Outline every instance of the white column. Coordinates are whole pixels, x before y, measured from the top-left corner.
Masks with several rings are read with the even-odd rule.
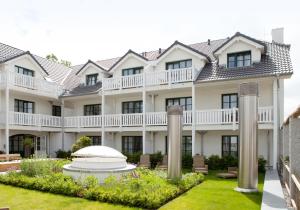
[[[62,143],[62,150],[64,150],[64,135],[65,137],[64,133],[65,135],[64,130],[64,126],[65,128],[64,122],[65,112],[64,107],[65,103],[64,105],[64,99],[62,99],[61,102],[61,123],[62,129],[61,133]]]
[[[278,134],[279,127],[278,118],[279,114],[278,116],[278,81],[276,78],[273,82],[273,122],[274,120],[273,125],[273,159],[272,166],[273,164],[273,169],[276,169],[277,159]]]
[[[101,139],[101,145],[105,145],[105,96],[103,90],[102,93],[102,98],[101,98],[102,100],[101,107],[102,123]]]
[[[9,154],[9,67],[10,69],[11,65],[5,65],[6,76],[6,80],[5,97],[5,138],[6,154]]]
[[[196,133],[196,97],[195,84],[192,84],[192,156],[196,155],[195,154],[195,149]]]
[[[143,144],[142,142],[143,148],[143,154],[146,154],[146,92],[144,87],[143,93],[143,97],[142,95],[143,101]]]

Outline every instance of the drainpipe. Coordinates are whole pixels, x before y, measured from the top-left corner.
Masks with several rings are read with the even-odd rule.
[[[62,130],[61,134],[62,140],[62,150],[64,150],[64,139],[65,141],[64,136],[65,136],[64,133],[65,130],[64,125],[64,118],[65,114],[64,105],[65,105],[64,103],[64,99],[61,99],[61,122]]]
[[[272,168],[275,169],[276,169],[277,162],[277,158],[278,136],[279,123],[278,122],[278,114],[280,110],[279,111],[278,102],[278,86],[279,80],[277,75],[273,82],[273,157]]]

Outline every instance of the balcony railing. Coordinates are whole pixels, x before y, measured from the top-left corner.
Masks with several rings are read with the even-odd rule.
[[[0,73],[0,84],[5,85],[8,78],[8,84],[11,86],[19,87],[28,89],[33,90],[38,93],[43,94],[51,95],[55,97],[59,96],[62,92],[62,88],[54,82],[47,81],[43,79],[30,76],[14,72],[15,71],[9,71],[8,76],[6,72],[4,72]]]
[[[132,88],[142,87],[143,85],[147,86],[151,86],[169,84],[173,84],[185,82],[189,82],[193,81],[193,80],[196,70],[192,68],[186,68],[182,69],[178,69],[158,71],[152,72],[133,75],[109,78],[104,78],[102,82],[103,82],[103,90],[112,90]]]
[[[103,122],[105,127],[138,127],[143,126],[143,113],[135,113],[133,114],[112,114],[88,116],[84,116],[64,117],[64,127],[69,128],[88,128],[94,127],[101,128]],[[234,126],[238,124],[238,111],[237,107],[232,109],[223,109],[201,110],[197,110],[195,116],[192,115],[192,111],[184,111],[183,116],[183,125],[192,125],[194,119],[196,120],[195,125],[232,125]],[[10,112],[9,117],[9,123],[12,125],[36,126],[49,127],[61,127],[61,117],[57,117],[48,115],[17,112]],[[167,112],[147,112],[145,115],[145,126],[167,126]],[[260,124],[273,122],[272,107],[260,107],[258,113],[258,121]],[[4,123],[4,119],[5,113],[2,113],[2,123]]]
[[[52,116],[48,115],[38,114],[25,113],[19,112],[10,112],[9,117],[9,124],[12,125],[30,126],[47,127],[61,127],[61,117]]]

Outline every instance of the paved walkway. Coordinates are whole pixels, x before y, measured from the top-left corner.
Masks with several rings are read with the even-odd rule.
[[[287,210],[287,208],[282,189],[278,174],[276,170],[268,170],[265,175],[264,187],[263,192],[263,196],[262,201],[261,210]]]

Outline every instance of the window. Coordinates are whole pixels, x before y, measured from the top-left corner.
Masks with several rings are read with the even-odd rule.
[[[230,94],[222,94],[222,109],[224,109],[237,108],[238,106],[238,95],[237,93],[234,93]]]
[[[101,145],[101,136],[88,136],[91,140],[92,141],[92,145]]]
[[[238,136],[222,136],[222,156],[229,156],[238,157]]]
[[[167,71],[169,69],[173,69],[188,68],[192,67],[192,60],[190,59],[186,60],[183,60],[171,62],[166,63],[166,67]]]
[[[61,106],[59,106],[53,105],[52,108],[52,116],[61,116]]]
[[[128,154],[139,153],[137,152],[142,152],[142,136],[122,136],[122,153]]]
[[[132,68],[124,69],[122,71],[122,76],[126,76],[138,74],[142,73],[143,67],[134,67],[136,68]]]
[[[101,114],[101,104],[94,104],[90,105],[84,105],[84,116],[99,115]]]
[[[192,137],[190,136],[182,136],[182,156],[191,155],[192,155]],[[166,145],[165,147],[166,151],[165,149],[165,154],[169,153],[168,152],[168,139],[166,135],[165,144]]]
[[[27,101],[16,99],[15,100],[15,104],[14,108],[15,112],[33,113],[34,113],[34,102]]]
[[[34,75],[34,71],[32,70],[27,69],[19,66],[15,66],[15,69],[16,73],[22,74],[33,77]]]
[[[227,62],[227,67],[230,68],[240,67],[249,66],[251,65],[251,51],[245,51],[247,52],[232,53],[227,55],[228,58]]]
[[[89,74],[91,75],[86,75],[86,85],[89,86],[94,85],[98,82],[97,81],[98,74]]]
[[[142,113],[143,111],[143,105],[142,101],[131,101],[127,102],[123,102],[122,105],[122,112],[123,114],[134,113]]]
[[[172,98],[166,99],[166,109],[167,111],[167,107],[171,105],[178,105],[182,106],[184,111],[191,110],[192,110],[192,98],[190,97],[182,97],[178,98]]]

